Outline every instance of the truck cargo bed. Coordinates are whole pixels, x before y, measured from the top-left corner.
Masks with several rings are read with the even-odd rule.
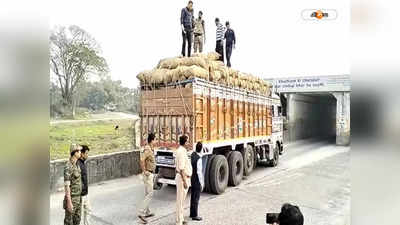
[[[151,90],[143,88],[141,92],[141,109],[140,113],[141,121],[141,140],[142,146],[146,141],[147,135],[151,132],[156,134],[155,147],[177,148],[178,144],[178,137],[184,134],[189,137],[187,145],[188,150],[192,150],[194,145],[198,141],[205,143],[227,143],[236,141],[240,139],[253,138],[263,138],[271,135],[272,129],[272,119],[271,110],[272,104],[275,100],[268,96],[264,96],[239,89],[220,85],[212,82],[196,78],[177,83],[168,85]]]

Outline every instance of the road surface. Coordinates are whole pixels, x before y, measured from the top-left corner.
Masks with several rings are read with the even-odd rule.
[[[300,141],[287,146],[278,166],[274,168],[268,167],[259,167],[237,187],[230,187],[221,195],[202,193],[200,200],[199,213],[204,219],[200,222],[191,221],[188,217],[190,193],[187,198],[185,214],[189,224],[207,224],[211,225],[226,224],[232,225],[247,224],[252,225],[265,224],[265,216],[267,212],[279,212],[282,204],[288,202],[299,206],[305,218],[305,225],[343,225],[350,224],[350,170],[349,166],[350,156],[350,147],[340,147],[329,141]],[[114,225],[139,224],[136,215],[137,208],[143,198],[143,187],[139,175],[126,178],[113,180],[90,186],[89,190],[93,211],[93,225]],[[175,225],[175,206],[176,190],[174,186],[164,186],[160,191],[156,191],[150,208],[157,215],[149,220],[149,224],[168,225]],[[50,225],[62,224],[64,214],[62,207],[63,193],[57,193],[50,196]]]
[[[91,114],[91,119],[75,120],[51,120],[50,123],[51,125],[67,123],[78,123],[85,122],[104,121],[109,120],[128,119],[139,119],[138,115],[131,114],[120,112],[106,112],[108,113],[100,114]]]

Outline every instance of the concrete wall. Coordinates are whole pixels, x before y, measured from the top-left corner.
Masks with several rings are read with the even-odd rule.
[[[139,164],[139,150],[132,150],[134,151],[121,152],[102,155],[95,156],[89,158],[87,162],[88,174],[89,178],[88,179],[90,184],[117,178],[130,176],[135,174],[139,174],[141,171]],[[50,162],[50,191],[54,192],[60,189],[63,189],[63,171],[67,160],[56,160]]]
[[[287,101],[288,129],[286,140],[292,142],[298,140],[310,138],[335,136],[336,132],[336,100],[331,94],[320,95],[292,94],[287,94]]]
[[[337,106],[336,127],[336,144],[339,145],[346,146],[350,144],[350,92],[336,92],[338,93],[333,93],[333,94],[337,100]]]

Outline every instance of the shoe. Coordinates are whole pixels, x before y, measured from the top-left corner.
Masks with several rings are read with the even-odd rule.
[[[185,225],[187,224],[187,221],[183,221],[182,224]]]
[[[192,220],[198,221],[202,221],[202,217],[196,216],[198,217],[192,217]]]
[[[146,218],[155,216],[155,214],[153,213],[149,213],[151,214],[145,215]]]
[[[141,223],[143,224],[147,224],[148,223],[144,216],[140,215],[138,217]]]

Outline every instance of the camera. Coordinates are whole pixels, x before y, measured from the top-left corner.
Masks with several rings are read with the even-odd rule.
[[[279,213],[267,213],[266,216],[266,223],[268,224],[279,223],[278,219]]]

